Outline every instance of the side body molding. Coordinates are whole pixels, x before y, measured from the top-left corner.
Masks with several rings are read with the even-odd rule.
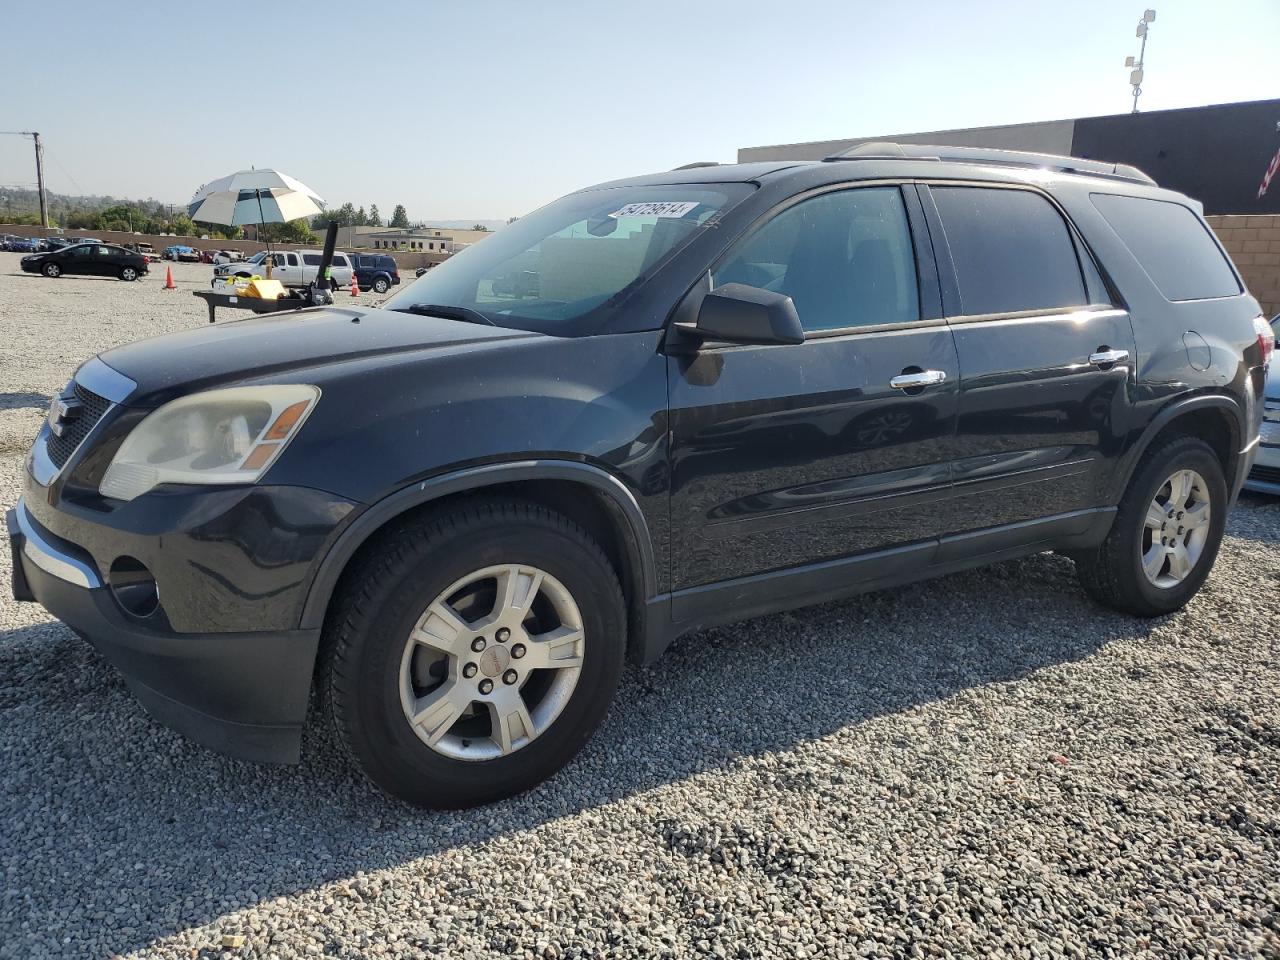
[[[371,505],[358,515],[333,543],[318,568],[304,606],[300,626],[305,629],[321,628],[333,592],[346,565],[366,540],[389,521],[411,509],[452,494],[478,490],[494,485],[533,480],[563,480],[591,487],[601,493],[616,518],[625,521],[627,531],[626,542],[632,576],[631,591],[641,609],[655,593],[657,583],[652,543],[648,527],[637,501],[623,482],[603,469],[578,461],[534,459],[473,467],[430,478],[400,490]]]

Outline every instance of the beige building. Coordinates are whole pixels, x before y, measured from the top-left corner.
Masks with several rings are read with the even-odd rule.
[[[441,253],[450,254],[488,235],[489,231],[480,231],[439,227],[397,228],[362,226],[343,226],[338,229],[337,243],[338,249],[367,249],[436,254]]]

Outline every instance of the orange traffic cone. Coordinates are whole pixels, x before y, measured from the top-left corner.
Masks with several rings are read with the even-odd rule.
[[[358,297],[360,293],[358,285],[358,279],[354,272],[353,273],[350,288],[350,297]]]
[[[164,289],[169,290],[177,289],[173,277],[171,267],[166,267],[166,279]]]

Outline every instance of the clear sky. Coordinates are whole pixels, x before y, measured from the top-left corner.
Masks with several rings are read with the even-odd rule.
[[[521,214],[578,186],[698,160],[732,161],[743,146],[1118,113],[1129,110],[1125,55],[1138,53],[1134,29],[1145,4],[1126,0],[874,0],[380,0],[376,3],[274,2],[149,3],[139,6],[61,0],[17,5],[7,11],[0,130],[39,129],[47,144],[49,189],[185,202],[201,183],[249,165],[278,167],[304,181],[332,203],[378,204],[385,218],[398,202],[416,219],[502,218]],[[1280,0],[1150,0],[1159,12],[1148,46],[1144,110],[1280,97]],[[0,185],[34,181],[29,141],[0,136]]]

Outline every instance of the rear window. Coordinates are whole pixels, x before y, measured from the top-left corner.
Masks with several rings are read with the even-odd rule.
[[[969,187],[932,187],[932,193],[940,215],[956,273],[963,314],[979,315],[1084,306],[1089,302],[1073,239],[1063,218],[1047,199],[1028,190]]]
[[[1132,253],[1164,297],[1170,301],[1200,300],[1235,296],[1241,294],[1241,288],[1229,263],[1211,236],[1207,227],[1193,211],[1179,203],[1111,194],[1091,194],[1092,202]]]

